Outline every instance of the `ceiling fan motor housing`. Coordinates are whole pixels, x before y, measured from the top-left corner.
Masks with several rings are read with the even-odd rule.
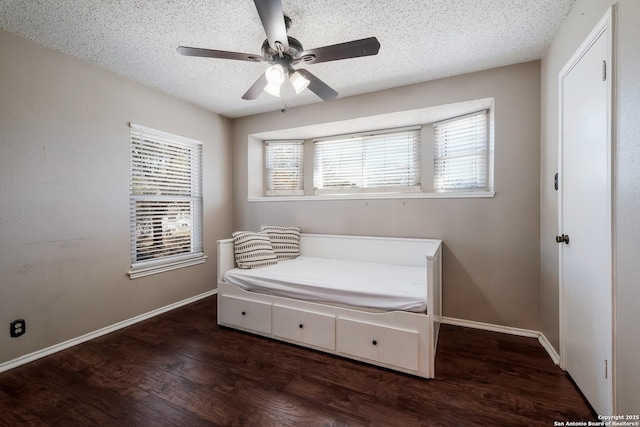
[[[292,37],[287,37],[289,45],[289,49],[285,52],[283,52],[283,57],[288,57],[291,61],[295,60],[299,60],[302,52],[303,52],[303,48],[300,42],[296,39]],[[273,63],[277,62],[280,55],[278,51],[270,46],[268,40],[264,40],[262,47],[262,54],[264,59],[268,62]]]

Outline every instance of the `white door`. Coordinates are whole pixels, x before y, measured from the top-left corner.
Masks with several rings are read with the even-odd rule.
[[[610,26],[605,26],[595,30],[560,74],[561,119],[560,154],[559,224],[561,236],[567,236],[560,243],[561,324],[561,363],[596,411],[605,416],[613,412],[612,365],[612,228],[610,99],[611,49]]]

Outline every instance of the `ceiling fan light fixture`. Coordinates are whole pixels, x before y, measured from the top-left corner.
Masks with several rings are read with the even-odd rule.
[[[276,64],[269,67],[265,72],[265,76],[270,85],[281,86],[285,79],[285,71],[281,64]]]
[[[273,83],[269,83],[265,86],[264,91],[269,94],[276,97],[280,97],[280,93],[281,85],[271,84]]]
[[[310,81],[297,71],[296,71],[290,76],[290,81],[293,86],[296,93],[297,94],[299,94],[305,90],[308,86],[310,82]]]

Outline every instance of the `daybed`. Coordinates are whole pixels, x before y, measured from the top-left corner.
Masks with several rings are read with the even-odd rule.
[[[241,288],[253,288],[240,279],[239,286],[230,283],[234,272],[257,273],[272,271],[272,266],[242,271],[236,267],[233,239],[218,240],[218,324],[276,339],[426,378],[434,378],[434,363],[441,313],[441,240],[424,239],[308,234],[302,233],[300,237],[300,258],[292,261],[280,261],[275,272],[275,290],[264,289],[259,280],[259,287],[251,290]],[[286,278],[293,263],[319,259],[319,270],[346,272],[351,262],[365,279],[352,278],[346,281],[358,282],[356,288],[335,297],[319,295],[302,286],[303,291],[291,290]],[[366,292],[369,286],[366,270],[386,278],[374,268],[384,268],[385,264],[393,268],[412,270],[419,266],[427,286],[409,285],[421,289],[420,293],[425,293],[422,304],[402,290],[399,296],[377,292]],[[391,300],[393,309],[384,309],[380,301]],[[339,267],[331,267],[331,260],[341,263]],[[301,264],[303,270],[309,270],[308,264]],[[279,292],[289,296],[275,295],[271,292]],[[312,283],[326,282],[319,278]],[[364,290],[366,295],[357,293]],[[399,311],[396,307],[406,307]]]

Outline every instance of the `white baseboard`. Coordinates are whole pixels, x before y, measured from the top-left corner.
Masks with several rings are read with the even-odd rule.
[[[442,323],[451,325],[467,327],[471,328],[503,333],[526,337],[539,338],[540,332],[532,330],[518,328],[492,324],[468,320],[446,317],[442,317]]]
[[[555,364],[559,364],[560,357],[546,337],[539,331],[525,329],[492,324],[468,320],[446,317],[442,317],[441,323],[452,325],[465,327],[520,336],[533,338],[537,338],[540,343],[549,355]]]
[[[544,334],[540,333],[538,340],[543,347],[547,352],[556,365],[560,365],[560,357],[558,353],[551,344],[548,340]]]
[[[63,350],[107,334],[172,310],[199,300],[217,294],[217,289],[203,293],[171,304],[114,324],[86,334],[43,349],[21,356],[17,358],[0,364],[0,373],[17,367]]]

